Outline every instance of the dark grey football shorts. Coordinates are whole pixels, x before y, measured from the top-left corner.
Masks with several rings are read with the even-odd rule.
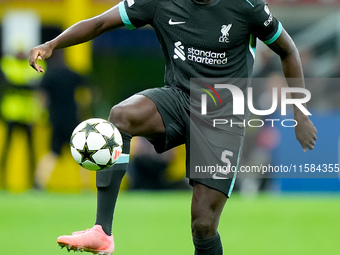
[[[211,124],[201,120],[200,116],[196,116],[190,113],[190,96],[182,90],[175,87],[165,86],[166,87],[147,89],[137,94],[143,95],[151,99],[155,104],[162,118],[166,131],[164,139],[157,140],[152,142],[157,152],[161,153],[182,144],[186,144],[186,175],[189,179],[191,185],[195,182],[203,184],[213,189],[220,191],[229,197],[233,189],[236,177],[236,172],[241,154],[244,137],[227,131],[214,128]]]

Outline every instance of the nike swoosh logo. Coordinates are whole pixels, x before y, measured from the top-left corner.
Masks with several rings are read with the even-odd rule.
[[[169,20],[169,25],[176,25],[183,24],[186,22],[182,21],[176,22],[177,21],[172,21],[172,19]]]
[[[227,177],[218,176],[216,172],[212,177],[214,179],[230,179]]]

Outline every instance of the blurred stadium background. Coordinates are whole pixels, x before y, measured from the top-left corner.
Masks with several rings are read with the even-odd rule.
[[[19,253],[34,254],[46,252],[53,254],[65,254],[54,246],[56,236],[91,226],[95,212],[95,175],[79,168],[70,155],[68,146],[64,147],[45,192],[34,190],[29,176],[30,168],[50,151],[51,127],[48,120],[48,110],[40,100],[38,82],[33,90],[35,116],[28,121],[33,127],[33,155],[29,151],[27,134],[21,129],[15,129],[12,141],[6,146],[8,109],[4,105],[6,92],[5,79],[0,77],[0,159],[1,163],[0,181],[0,242],[3,253]],[[326,178],[242,178],[237,181],[234,195],[225,210],[220,229],[225,238],[224,245],[227,254],[339,254],[340,247],[338,243],[340,224],[340,188],[339,173],[333,173]],[[338,87],[340,74],[340,0],[268,0],[271,11],[280,20],[297,44],[305,71],[307,87],[312,92],[312,99],[309,105],[313,120],[318,130],[318,141],[314,152],[303,153],[294,137],[294,132],[278,126],[270,129],[248,128],[242,165],[258,165],[263,164],[280,165],[312,163],[317,164],[340,164],[340,91]],[[150,145],[142,139],[133,139],[131,168],[122,185],[122,190],[143,190],[123,192],[119,200],[115,228],[118,254],[192,254],[190,235],[190,190],[184,180],[184,147],[179,147],[159,157],[155,157],[155,153]],[[65,49],[65,59],[70,68],[85,77],[87,85],[76,92],[76,99],[80,119],[95,117],[107,118],[110,107],[136,92],[149,87],[162,86],[164,62],[158,41],[152,29],[148,27],[131,32],[124,28],[104,34],[91,42]],[[0,0],[0,22],[1,70],[3,74],[6,56],[22,51],[26,52],[34,45],[51,39],[73,23],[103,12],[118,2],[109,0]],[[278,83],[282,77],[277,58],[262,45],[258,43],[254,76]],[[259,105],[266,94],[266,84],[258,90]],[[155,192],[145,190],[167,190],[173,191]],[[18,250],[12,247],[18,247],[18,234],[21,243]],[[19,22],[12,23],[13,18]]]

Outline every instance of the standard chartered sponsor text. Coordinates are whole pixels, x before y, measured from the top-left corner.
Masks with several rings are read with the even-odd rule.
[[[190,48],[188,48],[188,53],[187,58],[191,61],[201,63],[213,65],[212,64],[218,65],[222,65],[227,64],[227,61],[226,52],[224,52],[218,53],[220,52],[207,51],[196,49],[192,47]]]

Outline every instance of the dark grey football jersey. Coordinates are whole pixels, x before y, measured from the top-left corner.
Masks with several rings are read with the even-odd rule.
[[[209,78],[246,78],[251,76],[255,53],[255,37],[269,44],[276,40],[282,31],[282,26],[271,14],[266,4],[261,0],[214,0],[206,4],[200,4],[192,0],[126,0],[119,4],[120,15],[125,25],[131,30],[149,24],[155,29],[164,53],[166,61],[165,78],[165,84],[178,87],[189,93],[190,78]]]

